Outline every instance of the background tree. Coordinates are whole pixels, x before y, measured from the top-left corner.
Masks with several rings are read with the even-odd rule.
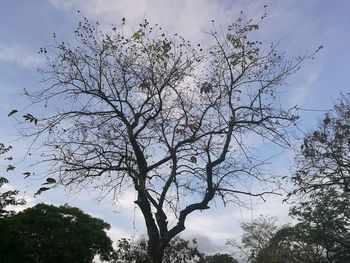
[[[341,192],[331,188],[326,189],[328,190],[315,192],[305,201],[301,202],[291,209],[291,215],[298,219],[299,223],[295,227],[300,234],[298,239],[312,246],[322,248],[324,253],[322,254],[327,260],[327,262],[349,262],[350,258],[350,214],[349,193],[345,192]]]
[[[307,134],[300,151],[296,159],[298,168],[293,178],[295,185],[295,190],[289,195],[298,194],[303,194],[304,200],[294,207],[291,211],[291,215],[297,218],[301,222],[297,224],[305,229],[309,242],[321,246],[325,249],[327,258],[331,262],[348,262],[350,259],[349,233],[350,229],[350,208],[348,203],[350,191],[349,185],[350,175],[350,161],[349,157],[350,145],[350,94],[343,94],[334,107],[333,110],[325,114],[322,120],[320,121],[316,130]]]
[[[265,216],[261,216],[251,222],[242,224],[243,233],[241,242],[229,241],[228,244],[232,245],[247,262],[256,263],[278,263],[282,262],[289,263],[317,263],[328,262],[326,258],[325,249],[319,241],[315,242],[315,235],[310,235],[311,231],[310,225],[302,224],[300,223],[294,226],[278,226],[276,218]]]
[[[269,241],[267,245],[263,249],[259,250],[253,262],[260,263],[278,263],[282,262],[289,263],[321,263],[328,262],[325,256],[325,248],[310,240],[307,229],[303,228],[303,225],[297,225],[295,226],[285,226],[281,227]]]
[[[136,263],[145,263],[148,261],[147,246],[147,240],[142,238],[138,239],[140,240],[133,241],[129,239],[125,238],[122,238],[117,241],[116,245],[116,249],[113,258],[114,262],[123,263],[129,263],[127,262]]]
[[[350,159],[349,155],[350,149],[350,93],[345,94],[341,94],[341,97],[333,110],[325,114],[322,120],[320,121],[316,130],[307,134],[304,139],[304,142],[296,159],[298,168],[293,179],[295,183],[295,192],[311,192],[320,190],[335,189],[346,192],[350,192]]]
[[[188,241],[190,240],[185,240],[177,236],[170,241],[169,245],[165,250],[163,262],[175,263],[198,262],[203,258],[203,254],[199,252],[196,240],[195,239]]]
[[[67,206],[68,205],[57,207],[51,205],[39,204],[34,207],[25,210],[0,221],[0,254],[1,262],[8,263],[19,263],[24,262],[28,263],[51,262],[83,262],[90,263],[97,254],[101,260],[109,260],[113,251],[112,242],[106,234],[105,230],[110,228],[109,224],[85,214],[81,210]]]
[[[169,246],[165,249],[163,261],[169,263],[184,263],[189,262],[194,263],[198,262],[202,263],[203,258],[203,254],[199,252],[196,241],[194,240],[188,241],[178,236],[170,241]],[[148,262],[147,245],[147,239],[143,238],[133,241],[124,238],[117,241],[117,247],[114,258],[115,262],[122,263],[144,263]]]
[[[238,250],[238,254],[242,257],[247,259],[251,262],[257,262],[256,258],[260,251],[264,250],[276,233],[278,229],[277,220],[275,217],[270,217],[261,215],[255,219],[250,222],[245,222],[241,224],[242,232],[242,237],[240,243],[235,240],[230,240],[226,243],[232,246],[236,250]]]
[[[209,255],[205,256],[202,262],[200,263],[238,263],[238,261],[228,254],[221,254],[217,253],[219,254]]]
[[[194,263],[237,263],[238,261],[231,256],[227,254],[222,254],[206,255],[198,250],[197,243],[195,239],[188,241],[178,236],[170,241],[169,246],[165,249],[163,261],[167,263],[185,263],[189,262]],[[117,241],[116,247],[117,246],[114,257],[114,262],[123,263],[148,263],[147,244],[147,240],[143,238],[133,241],[123,238]]]
[[[258,166],[264,163],[244,143],[248,137],[257,136],[281,145],[288,145],[289,128],[297,118],[291,109],[283,109],[275,91],[283,84],[287,76],[299,68],[301,62],[310,56],[287,60],[273,44],[270,49],[263,47],[261,42],[251,39],[250,33],[258,29],[260,24],[240,18],[227,28],[227,33],[209,32],[212,41],[209,48],[191,44],[178,35],[168,36],[157,26],[151,26],[145,20],[134,33],[128,35],[115,27],[108,33],[99,32],[98,24],[92,26],[88,20],[82,21],[75,32],[77,41],[75,46],[56,40],[55,44],[40,50],[47,58],[48,66],[41,70],[46,83],[46,87],[28,94],[35,104],[41,102],[47,107],[46,114],[30,124],[36,125],[37,131],[33,135],[41,135],[47,150],[42,153],[45,160],[50,162],[48,174],[57,176],[57,182],[75,189],[86,189],[90,184],[101,190],[101,198],[113,193],[115,199],[132,186],[137,193],[136,203],[141,211],[146,223],[148,237],[148,252],[150,262],[162,262],[164,251],[171,239],[183,231],[187,217],[194,211],[209,209],[209,204],[216,196],[225,202],[240,202],[240,195],[261,196],[274,190],[265,186],[271,179],[262,173]],[[256,184],[257,192],[252,192],[246,182],[253,180]],[[173,224],[167,224],[170,216],[177,219]]]

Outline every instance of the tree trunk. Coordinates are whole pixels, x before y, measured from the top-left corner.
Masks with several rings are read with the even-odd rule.
[[[148,263],[162,263],[163,261],[163,254],[157,254],[159,255],[153,254],[155,255],[150,255],[149,258]]]
[[[161,263],[163,262],[164,250],[161,245],[160,242],[155,242],[149,241],[148,244],[148,252],[149,258],[148,263]]]

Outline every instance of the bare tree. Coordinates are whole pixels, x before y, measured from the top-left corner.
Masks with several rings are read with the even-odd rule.
[[[205,48],[200,45],[193,45],[178,35],[168,36],[157,25],[151,26],[146,19],[129,37],[122,29],[113,28],[109,33],[100,32],[98,24],[91,25],[86,18],[75,31],[77,42],[74,46],[55,40],[55,45],[40,49],[47,58],[47,68],[41,69],[48,87],[28,94],[35,104],[41,102],[47,106],[46,115],[37,121],[37,131],[31,135],[42,136],[47,151],[43,154],[44,160],[50,162],[50,175],[55,174],[58,183],[78,189],[86,189],[90,183],[100,190],[102,197],[113,193],[116,199],[127,189],[134,188],[137,194],[135,202],[141,210],[147,226],[149,262],[162,262],[163,253],[170,240],[185,229],[186,218],[194,211],[209,209],[209,203],[217,196],[225,202],[239,202],[240,195],[261,196],[274,190],[260,188],[262,192],[252,192],[243,185],[248,179],[262,184],[269,180],[258,167],[264,162],[252,154],[244,142],[253,135],[284,146],[288,145],[288,131],[297,118],[293,109],[282,109],[276,91],[284,82],[287,76],[299,68],[300,63],[311,56],[288,60],[276,50],[276,45],[266,50],[259,41],[250,40],[249,33],[258,29],[259,23],[239,19],[228,27],[227,33],[211,31],[207,34],[213,40],[211,47]],[[175,221],[169,224],[170,217]]]

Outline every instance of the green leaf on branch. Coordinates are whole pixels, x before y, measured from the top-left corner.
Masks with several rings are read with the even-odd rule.
[[[164,41],[163,39],[163,43],[162,47],[163,51],[163,56],[167,58],[169,58],[168,52],[172,49],[171,48],[170,42]]]
[[[135,40],[140,40],[144,35],[145,37],[145,34],[142,29],[137,30],[139,31],[134,32],[134,33],[131,38]]]

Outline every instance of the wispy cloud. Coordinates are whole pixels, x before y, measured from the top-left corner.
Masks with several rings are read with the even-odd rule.
[[[309,97],[311,96],[312,92],[313,89],[318,88],[316,84],[319,80],[321,75],[321,70],[316,68],[317,69],[313,68],[313,71],[308,74],[309,75],[304,74],[304,76],[296,87],[294,87],[290,97],[290,105],[295,105],[302,106],[306,104],[304,103],[310,103]]]
[[[19,88],[16,85],[4,82],[0,80],[0,92],[3,96],[5,94],[11,95],[16,94]],[[8,110],[8,108],[7,101],[2,101],[1,105],[0,103],[0,108]]]
[[[130,24],[137,25],[144,18],[151,19],[151,23],[157,23],[171,31],[179,33],[191,40],[198,40],[203,30],[209,30],[212,26],[211,21],[214,19],[217,25],[228,25],[240,16],[240,11],[244,11],[248,19],[251,18],[258,18],[265,13],[264,7],[265,3],[274,8],[267,8],[270,22],[268,26],[269,30],[263,33],[270,36],[275,33],[283,33],[291,26],[295,27],[302,22],[305,27],[305,19],[302,14],[298,5],[294,3],[283,3],[273,0],[268,0],[264,2],[239,0],[234,1],[224,0],[215,1],[205,0],[198,1],[194,0],[179,0],[175,1],[163,0],[154,0],[150,1],[140,0],[117,0],[49,0],[54,7],[70,12],[80,10],[84,16],[93,19],[97,19],[106,24],[119,23],[122,17],[126,17]]]
[[[238,222],[240,217],[238,208],[230,209],[225,209],[225,212],[221,209],[215,211],[215,209],[209,212],[203,212],[206,214],[196,214],[189,217],[186,224],[186,231],[192,234],[200,233],[202,235],[208,237],[213,241],[223,241],[232,237],[236,231],[227,231],[228,229],[239,228]]]
[[[43,60],[40,56],[36,55],[36,53],[28,47],[18,44],[14,44],[12,45],[0,45],[0,62],[5,63],[13,63],[24,67],[31,68],[38,66],[43,62]]]
[[[199,250],[202,252],[210,254],[213,253],[220,253],[224,251],[225,250],[225,246],[216,244],[208,237],[204,235],[198,234],[194,235],[185,236],[183,237],[187,240],[190,240],[195,239],[198,245]]]
[[[68,0],[49,0],[57,8],[63,9],[68,11],[79,10],[87,17],[92,19],[96,19],[106,25],[120,23],[122,17],[126,17],[129,25],[137,26],[144,18],[150,19],[151,24],[157,23],[171,32],[179,33],[187,39],[194,41],[200,41],[203,36],[202,31],[211,29],[211,20],[215,20],[218,25],[226,25],[236,18],[241,8],[238,6],[244,7],[243,3],[238,2],[234,5],[225,3],[227,1],[216,1],[204,0],[200,1],[188,0],[166,1],[162,0],[155,0],[151,1],[137,0],[132,1],[126,0],[121,0],[117,1],[111,0],[76,0],[72,1]]]
[[[124,238],[131,238],[131,237],[130,233],[127,232],[120,228],[114,226],[113,225],[109,231],[108,230],[108,235],[112,240],[114,243],[118,241],[119,239]]]

